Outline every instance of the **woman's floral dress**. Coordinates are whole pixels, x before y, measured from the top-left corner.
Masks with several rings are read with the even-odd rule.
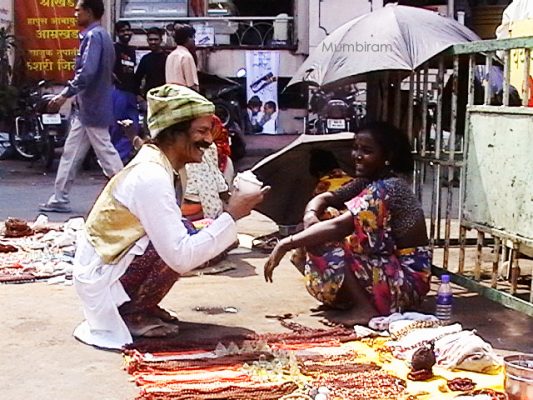
[[[354,232],[342,242],[330,243],[324,246],[319,255],[309,252],[305,268],[306,286],[309,292],[320,301],[330,306],[343,307],[335,298],[345,279],[345,273],[351,272],[366,291],[380,314],[387,314],[412,308],[420,304],[428,290],[431,270],[431,250],[426,246],[412,248],[398,249],[395,242],[391,225],[391,190],[398,178],[391,180],[379,180],[371,183],[355,197],[346,203],[347,209],[352,213],[354,221]]]

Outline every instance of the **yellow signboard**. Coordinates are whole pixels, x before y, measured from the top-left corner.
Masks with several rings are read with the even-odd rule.
[[[524,75],[525,49],[520,49],[511,51],[510,76],[510,82],[519,92],[521,96],[525,84]],[[529,20],[513,21],[510,26],[510,37],[518,37],[533,36],[533,19],[527,19]],[[529,76],[529,90],[528,99],[529,97],[528,105],[533,108],[533,51],[531,54]]]

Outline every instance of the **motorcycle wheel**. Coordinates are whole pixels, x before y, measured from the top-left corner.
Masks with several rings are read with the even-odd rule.
[[[9,134],[10,145],[11,145],[17,154],[19,156],[23,159],[32,161],[36,160],[40,157],[39,144],[37,143],[36,134],[32,129],[28,129],[27,124],[23,121],[19,129],[18,135],[14,126]]]
[[[231,121],[232,116],[231,115],[231,109],[229,108],[227,104],[219,102],[215,102],[215,115],[220,118],[221,121],[224,127],[228,127]]]

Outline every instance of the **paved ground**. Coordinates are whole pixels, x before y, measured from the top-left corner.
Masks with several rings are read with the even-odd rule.
[[[0,363],[0,375],[1,399],[39,399],[122,400],[134,398],[137,390],[122,370],[120,354],[96,350],[75,341],[71,336],[72,329],[83,319],[80,304],[72,287],[35,283],[20,285],[0,285],[2,326],[0,340],[4,362]],[[276,271],[273,284],[266,284],[262,277],[262,268],[267,255],[249,251],[251,237],[275,231],[275,224],[256,213],[239,222],[239,230],[242,234],[240,254],[231,256],[226,263],[236,269],[220,275],[184,278],[179,281],[164,301],[164,306],[175,311],[181,318],[183,335],[187,337],[213,336],[250,331],[262,332],[283,331],[276,321],[264,317],[268,314],[294,313],[296,322],[318,327],[322,318],[345,323],[365,320],[366,316],[358,315],[356,308],[348,312],[328,312],[317,310],[318,303],[305,292],[302,279],[286,258]],[[533,319],[456,287],[456,306],[454,315],[466,328],[478,330],[479,334],[500,350],[533,352]],[[53,177],[19,162],[0,161],[0,220],[13,216],[31,219],[37,215],[36,205],[45,200],[51,192]],[[75,215],[85,215],[105,181],[96,171],[82,173],[72,193]],[[194,309],[198,307],[235,306],[239,311],[235,314],[207,315]],[[51,221],[64,221],[69,215],[50,214]],[[426,310],[431,311],[435,305],[432,294],[425,304]]]

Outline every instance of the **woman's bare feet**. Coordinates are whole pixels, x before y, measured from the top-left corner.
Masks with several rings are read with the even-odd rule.
[[[290,258],[290,260],[300,273],[304,274],[306,261],[306,252],[304,248],[298,248],[296,249],[295,249]]]

